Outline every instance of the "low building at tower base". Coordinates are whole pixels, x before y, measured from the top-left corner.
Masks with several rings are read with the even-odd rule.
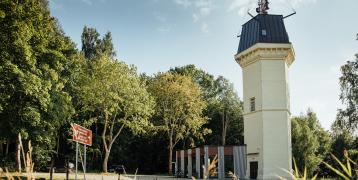
[[[240,179],[245,178],[246,168],[247,163],[246,158],[246,146],[244,145],[242,146],[204,146],[191,149],[184,150],[180,150],[176,151],[175,171],[175,175],[178,177],[189,178],[194,177],[198,179],[202,179],[210,163],[214,158],[217,154],[218,160],[216,169],[217,173],[209,177],[221,179],[230,178],[234,175]]]

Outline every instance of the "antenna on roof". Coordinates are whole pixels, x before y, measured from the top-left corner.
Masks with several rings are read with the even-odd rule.
[[[247,14],[253,18],[255,17],[249,12],[249,11],[248,9]]]
[[[256,8],[256,12],[259,14],[267,14],[267,10],[268,10],[270,9],[268,5],[269,4],[268,0],[258,0],[258,7]]]
[[[286,0],[286,2],[292,9],[293,13],[290,14],[283,17],[283,19],[285,19],[291,16],[296,14],[296,10],[295,9],[292,5],[288,0]]]
[[[296,11],[293,9],[294,12],[290,14],[283,17],[283,19],[284,19],[296,14]]]

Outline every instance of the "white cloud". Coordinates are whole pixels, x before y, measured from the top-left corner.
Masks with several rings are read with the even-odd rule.
[[[189,8],[193,9],[196,16],[200,16],[199,15],[204,17],[210,15],[210,14],[214,7],[213,0],[174,0],[174,2],[178,5],[182,6],[185,8]]]
[[[199,21],[199,17],[195,12],[193,15],[193,22],[198,22]]]
[[[175,3],[179,5],[181,5],[185,7],[189,7],[192,3],[191,0],[174,0]]]
[[[201,25],[201,31],[204,33],[209,33],[209,31],[208,24],[205,22],[204,21]]]
[[[154,12],[154,16],[156,20],[162,23],[163,23],[167,22],[167,18],[162,14],[161,14],[158,12]]]
[[[206,33],[209,32],[209,27],[207,23],[205,22],[205,18],[209,16],[214,8],[215,7],[213,2],[215,2],[212,0],[174,0],[174,2],[178,5],[182,6],[185,8],[187,8],[193,11],[192,18],[193,18],[193,22],[196,23],[200,24],[201,31]]]
[[[210,14],[211,10],[211,8],[207,7],[203,7],[201,8],[200,9],[200,13],[202,16],[206,16]]]
[[[92,1],[90,0],[80,0],[83,2],[89,5],[92,5]]]
[[[164,33],[171,31],[171,27],[168,25],[166,26],[161,26],[157,28],[158,31]]]

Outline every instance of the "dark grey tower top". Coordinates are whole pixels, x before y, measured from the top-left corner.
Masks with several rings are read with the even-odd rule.
[[[238,54],[256,44],[257,43],[290,43],[288,35],[285,28],[284,21],[284,17],[281,15],[272,15],[268,14],[260,13],[247,22],[243,25],[238,50]]]

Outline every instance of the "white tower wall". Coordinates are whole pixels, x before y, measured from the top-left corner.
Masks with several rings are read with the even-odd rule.
[[[288,68],[294,60],[294,52],[291,44],[280,44],[259,43],[235,56],[235,58],[241,66],[243,70],[244,118],[244,140],[247,145],[247,177],[250,177],[250,162],[258,162],[257,174],[259,179],[278,179],[278,176],[285,177],[290,176],[283,169],[291,171],[292,167],[291,163],[292,159],[291,150],[291,133],[289,92],[288,85]],[[252,109],[252,103],[254,97],[254,109]]]

